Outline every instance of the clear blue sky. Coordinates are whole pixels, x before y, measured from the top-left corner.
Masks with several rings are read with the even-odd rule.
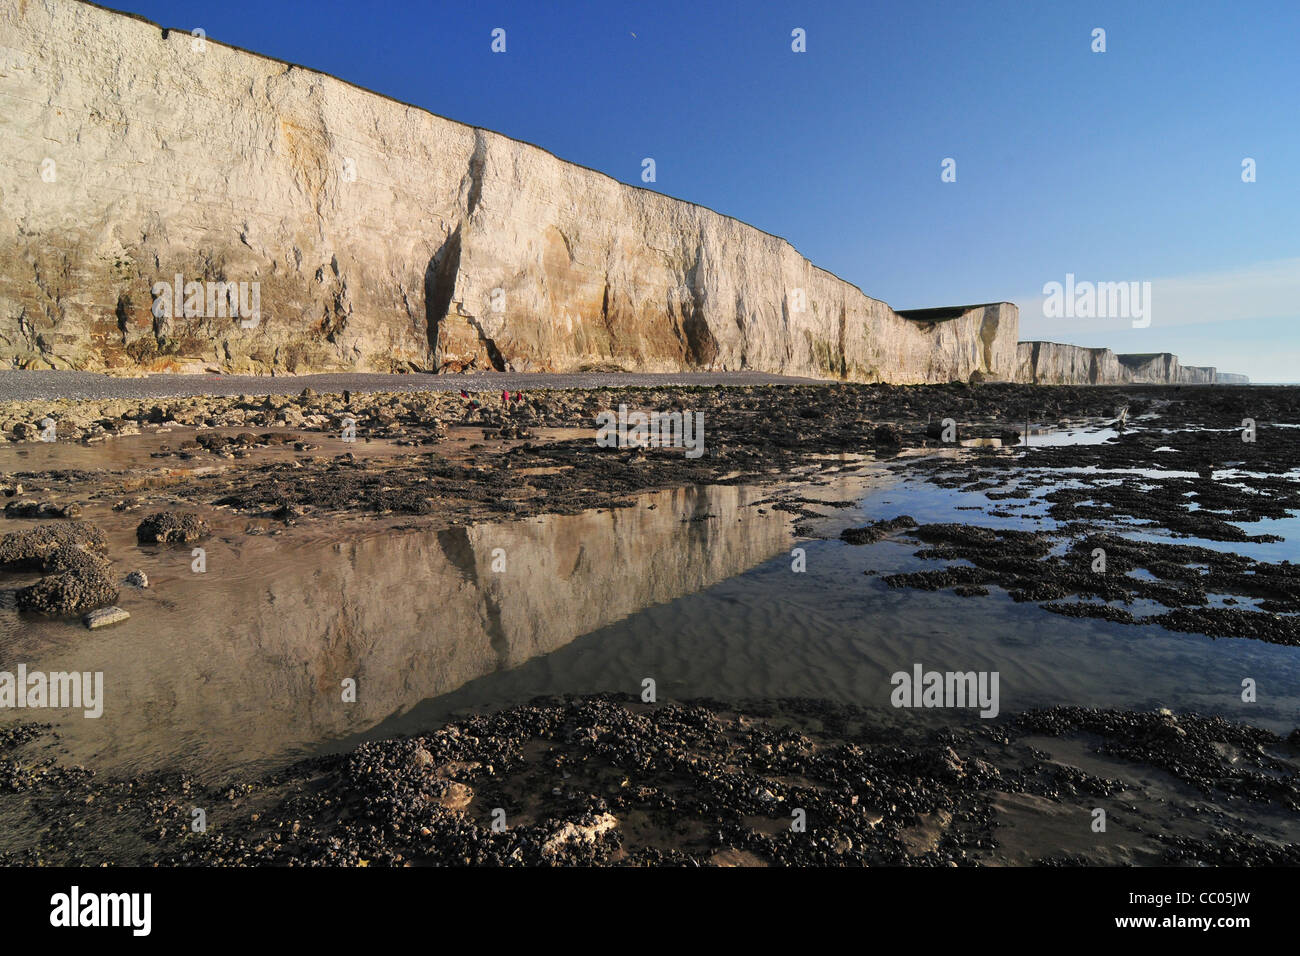
[[[657,160],[657,190],[709,206],[788,239],[808,258],[900,309],[1006,299],[1022,305],[1022,336],[1134,351],[1175,351],[1187,362],[1249,373],[1255,380],[1300,380],[1300,2],[951,2],[839,0],[813,3],[693,2],[476,2],[328,0],[120,0],[114,5],[178,29],[204,28],[210,37],[320,70],[445,116],[535,143],[557,155],[639,185],[643,156]],[[1154,282],[1151,327],[1135,330],[1128,321],[1044,319],[1039,298],[1046,282],[1063,281],[1067,272],[1081,280]],[[940,162],[948,156],[957,161],[957,182],[940,182]],[[491,53],[491,30],[507,30],[507,53]],[[806,30],[807,53],[791,52],[791,30]],[[1257,182],[1240,180],[1244,157],[1257,160]],[[1106,53],[1090,50],[1095,27],[1106,29]]]

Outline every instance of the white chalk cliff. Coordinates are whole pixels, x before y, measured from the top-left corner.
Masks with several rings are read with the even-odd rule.
[[[1013,304],[998,303],[909,318],[807,261],[786,241],[709,209],[626,184],[499,134],[454,122],[315,72],[74,0],[0,0],[0,364],[10,367],[253,372],[508,369],[519,371],[741,369],[852,380],[915,383],[1014,377],[1019,314]],[[211,283],[257,283],[257,320],[220,313]],[[181,276],[180,309],[157,309],[154,291]]]
[[[1019,342],[1017,367],[1014,377],[1016,381],[1035,384],[1067,385],[1144,384],[1248,384],[1248,376],[1230,373],[1220,373],[1213,367],[1185,366],[1172,353],[1118,354],[1106,348],[1091,348],[1040,341]]]

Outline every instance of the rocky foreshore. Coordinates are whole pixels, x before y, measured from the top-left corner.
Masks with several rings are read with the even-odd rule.
[[[1121,532],[1137,527],[1214,542],[1265,544],[1276,537],[1251,525],[1299,511],[1300,429],[1300,395],[1288,388],[1045,387],[988,384],[932,387],[805,385],[442,393],[392,393],[7,403],[0,410],[14,459],[0,481],[8,501],[0,559],[19,579],[21,614],[61,617],[105,609],[129,615],[143,589],[170,603],[170,587],[131,567],[119,524],[153,547],[189,549],[218,533],[231,540],[296,528],[359,529],[367,522],[419,522],[431,528],[631,506],[639,492],[713,484],[772,485],[758,505],[785,516],[792,537],[811,537],[849,501],[816,500],[781,489],[792,474],[823,475],[856,458],[930,487],[983,493],[985,514],[1023,519],[1023,531],[919,521],[894,511],[838,535],[851,545],[908,542],[935,568],[889,576],[891,589],[948,590],[977,602],[998,591],[1061,615],[1102,617],[1120,624],[1296,646],[1300,588],[1293,564],[1167,541],[1132,541]],[[587,697],[506,708],[265,774],[237,774],[221,784],[173,774],[102,775],[67,761],[48,729],[9,723],[0,760],[0,809],[11,822],[0,860],[7,863],[407,865],[859,865],[1296,863],[1296,737],[1193,714],[1053,708],[938,731],[899,721],[897,714],[814,700],[644,704],[627,698]],[[596,439],[597,415],[618,407],[704,415],[703,454],[693,459],[674,447],[603,447]],[[1047,432],[1087,421],[1093,429],[1124,421],[1103,441],[1053,445]],[[1096,839],[1087,825],[1094,809],[1110,807],[1121,837]],[[1174,775],[1177,787],[1152,784],[1150,770]],[[193,808],[205,808],[207,830],[191,829]],[[1105,550],[1110,573],[1096,574],[1096,549]],[[1261,815],[1276,822],[1266,834],[1252,822]]]
[[[273,774],[205,786],[185,776],[152,774],[110,780],[56,761],[57,744],[40,725],[15,725],[0,735],[0,810],[30,838],[0,853],[3,865],[468,866],[663,866],[1296,865],[1300,860],[1295,821],[1300,810],[1300,731],[1285,739],[1268,731],[1194,714],[1056,708],[1024,713],[1009,721],[929,731],[901,724],[886,713],[814,700],[642,702],[632,697],[553,698],[452,722],[422,734],[363,744],[348,753],[311,759]],[[1059,761],[1080,746],[1089,756],[1087,772]],[[1109,812],[1110,828],[1099,835],[1092,826],[1098,808]]]

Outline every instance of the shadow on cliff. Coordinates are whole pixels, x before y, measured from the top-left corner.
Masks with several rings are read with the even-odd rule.
[[[477,337],[478,351],[482,352],[493,371],[507,371],[506,362],[494,341],[486,335],[474,317],[457,312],[454,317],[450,312],[455,290],[462,248],[461,228],[459,225],[448,237],[432,258],[426,269],[424,281],[426,316],[426,330],[433,371],[462,371],[474,366],[475,361],[457,362],[448,360],[446,345],[449,337],[455,330],[448,327],[448,321],[457,320],[465,322]]]
[[[461,240],[460,227],[456,228],[438,249],[426,268],[424,283],[428,344],[435,371],[439,371],[438,339],[440,328],[447,314],[454,290],[461,252]]]
[[[689,367],[710,368],[718,356],[720,350],[717,341],[708,325],[704,310],[701,272],[703,252],[699,251],[695,262],[684,276],[686,286],[690,291],[690,299],[681,313],[679,339],[683,340],[685,362]]]

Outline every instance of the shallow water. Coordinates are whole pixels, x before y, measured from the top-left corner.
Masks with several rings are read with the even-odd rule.
[[[717,486],[643,494],[632,507],[435,530],[409,520],[292,527],[277,535],[246,535],[247,519],[217,513],[203,573],[192,571],[190,547],[139,547],[132,532],[140,514],[115,514],[100,504],[85,515],[108,531],[115,570],[144,569],[152,587],[121,595],[131,621],[92,634],[75,622],[48,622],[17,614],[10,590],[34,577],[5,574],[0,595],[0,669],[103,671],[107,687],[104,715],[96,720],[54,710],[8,712],[0,723],[23,718],[54,722],[66,759],[113,774],[184,768],[206,779],[282,765],[302,755],[351,747],[361,739],[421,730],[457,713],[523,702],[537,695],[613,691],[641,694],[644,679],[654,679],[659,699],[816,697],[890,710],[891,674],[912,669],[998,672],[1000,714],[1061,704],[1214,713],[1287,732],[1300,722],[1300,648],[1167,632],[1161,628],[1065,617],[1012,601],[995,587],[987,598],[887,588],[880,575],[941,566],[912,556],[918,546],[894,540],[854,547],[837,540],[839,529],[908,513],[920,523],[954,521],[1004,528],[1027,527],[1041,501],[996,502],[1020,514],[1000,519],[981,512],[992,504],[982,493],[941,489],[846,455],[839,474],[788,486],[799,497],[858,502],[811,523],[819,539],[794,539],[791,514],[772,509],[773,487]],[[1245,545],[1176,539],[1275,561],[1300,558],[1291,518],[1243,527],[1286,535],[1283,543]],[[969,718],[969,713],[917,709],[905,716],[937,723]],[[1258,682],[1259,702],[1241,702],[1242,679]],[[130,458],[158,442],[155,437],[117,453]],[[356,702],[343,701],[343,681],[356,680]],[[806,571],[794,571],[794,548],[803,549]]]
[[[132,614],[128,622],[90,633],[77,620],[49,621],[17,612],[12,591],[37,574],[3,574],[0,604],[0,667],[7,670],[103,672],[106,688],[104,714],[93,720],[63,709],[9,711],[3,718],[52,721],[70,760],[110,772],[182,769],[213,777],[237,768],[267,768],[374,729],[387,719],[490,673],[515,667],[628,616],[739,575],[788,546],[790,516],[758,504],[772,489],[716,485],[643,495],[630,507],[436,530],[403,520],[289,528],[278,535],[247,535],[248,519],[218,512],[207,515],[216,533],[203,541],[205,571],[194,571],[191,546],[139,546],[133,536],[139,516],[88,506],[85,517],[106,530],[116,573],[138,566],[151,581],[147,591],[124,588],[118,604]],[[848,499],[873,480],[849,476],[804,488],[800,493]],[[344,701],[343,681],[356,681],[356,702]]]
[[[919,546],[889,539],[857,548],[835,540],[806,541],[807,573],[793,573],[787,553],[703,592],[640,613],[515,670],[486,677],[390,723],[390,729],[411,731],[460,710],[525,700],[535,694],[607,690],[639,693],[642,678],[654,677],[660,696],[733,698],[783,696],[823,697],[862,706],[889,707],[891,675],[920,663],[929,671],[999,671],[1002,713],[1064,704],[1139,709],[1166,708],[1227,716],[1286,733],[1300,723],[1300,648],[1169,632],[1162,628],[1062,617],[1030,603],[1017,604],[995,587],[988,597],[960,598],[949,591],[929,592],[889,589],[879,575],[942,566],[912,556]],[[989,527],[1026,527],[1020,519],[999,519],[953,510],[983,497],[911,483],[870,492],[856,509],[827,524],[831,530],[907,513],[920,522],[967,521]],[[1241,701],[1241,680],[1255,678],[1260,698],[1250,705]],[[1282,543],[1260,557],[1295,559],[1296,549]],[[914,710],[917,720],[946,721],[951,711]],[[1157,609],[1134,604],[1134,613]],[[1178,543],[1206,543],[1183,537]]]

